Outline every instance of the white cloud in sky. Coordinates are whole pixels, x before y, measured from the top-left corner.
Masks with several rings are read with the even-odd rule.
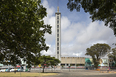
[[[46,51],[41,51],[41,54],[44,55],[50,55],[55,56],[55,46],[52,46],[47,44],[48,47],[49,45],[49,49],[46,53]]]
[[[93,45],[93,44],[100,43],[106,43],[110,45],[113,43],[115,43],[116,39],[114,35],[112,30],[108,27],[104,26],[104,23],[102,22],[97,21],[93,22],[90,22],[88,25],[88,20],[83,22],[71,22],[73,21],[69,19],[68,16],[64,16],[62,15],[61,20],[61,55],[64,56],[85,56],[86,48],[87,48]],[[48,8],[47,9],[47,17],[44,18],[45,24],[50,24],[52,27],[52,33],[51,35],[47,34],[45,35],[46,41],[46,42],[50,47],[48,51],[47,52],[43,51],[41,53],[45,55],[50,55],[54,56],[55,54],[55,13],[57,9],[58,8],[50,7],[49,5],[47,1],[48,0],[44,0],[43,3],[44,7]],[[73,14],[72,16],[74,17]],[[61,13],[62,14],[62,11]]]
[[[101,41],[102,40],[107,40],[111,34],[112,36],[113,34],[113,33],[111,29],[105,26],[104,25],[103,23],[95,22],[91,22],[90,24],[83,28],[83,30],[79,32],[79,35],[77,36],[80,36],[76,38],[76,41],[79,43],[84,43],[82,44],[87,43],[88,43],[99,40]]]
[[[61,29],[63,30],[68,29],[66,28],[70,26],[70,21],[67,17],[63,16],[61,18],[61,25],[63,25]]]
[[[53,7],[49,7],[49,5],[47,1],[48,0],[44,0],[42,4],[43,4],[43,6],[47,8],[47,13],[48,15],[46,16],[50,17],[54,14],[55,10],[55,8]]]

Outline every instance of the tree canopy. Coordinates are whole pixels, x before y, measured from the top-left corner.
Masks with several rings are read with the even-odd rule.
[[[46,56],[44,55],[40,57],[39,60],[43,68],[43,72],[44,72],[44,68],[47,66],[51,66],[52,67],[58,65],[58,63],[60,63],[59,59],[57,59],[54,57]]]
[[[101,44],[97,43],[99,44],[95,44],[89,48],[86,49],[86,54],[84,55],[90,55],[92,57],[95,68],[98,68],[99,61],[101,57],[105,56],[110,50],[111,47],[107,44]]]
[[[108,24],[110,28],[114,31],[114,35],[116,36],[116,20],[115,22],[116,18],[116,0],[69,0],[69,2],[67,4],[67,8],[69,8],[71,12],[72,11],[75,9],[78,11],[80,11],[81,6],[83,8],[85,12],[89,12],[89,13],[91,16],[90,17],[93,21],[98,20],[105,22],[105,25],[108,26]]]
[[[40,57],[40,51],[45,50],[47,51],[49,47],[45,44],[45,40],[44,36],[46,32],[47,33],[51,34],[51,26],[49,25],[45,25],[43,19],[47,14],[46,11],[46,7],[45,9],[41,3],[41,0],[1,0],[0,3],[0,58],[0,63],[6,64],[17,65],[15,64],[20,64],[20,58],[23,58],[27,63],[29,67],[35,61],[37,57]]]
[[[114,61],[116,61],[116,47],[111,49],[113,50],[112,51],[111,55]]]

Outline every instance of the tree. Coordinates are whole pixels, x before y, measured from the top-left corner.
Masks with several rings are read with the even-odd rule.
[[[116,60],[116,47],[112,49],[111,57],[112,57],[115,62]]]
[[[95,68],[98,68],[99,61],[101,57],[105,56],[109,51],[111,47],[107,44],[101,44],[97,43],[99,44],[95,44],[89,48],[86,49],[86,54],[84,55],[90,55],[92,57]]]
[[[111,60],[113,64],[116,64],[116,47],[114,48],[112,48],[112,53],[111,53],[108,55],[110,60]],[[112,65],[115,66],[116,66],[116,65]]]
[[[99,20],[105,22],[105,25],[108,26],[108,24],[110,28],[113,29],[114,33],[115,36],[116,34],[116,20],[115,22],[116,18],[116,0],[69,0],[69,2],[67,4],[67,8],[69,8],[71,12],[72,11],[75,9],[78,11],[80,11],[81,6],[83,8],[85,12],[90,12],[88,13],[92,16],[89,17],[93,20],[91,21]]]
[[[80,64],[76,64],[76,67],[80,66],[78,65]]]
[[[43,72],[44,74],[44,70],[46,66],[51,66],[52,67],[58,65],[58,63],[60,63],[59,59],[57,59],[54,57],[46,56],[44,55],[40,57],[39,60],[43,68]]]
[[[87,60],[86,63],[90,66],[92,63],[90,60]]]
[[[51,26],[49,25],[44,25],[44,23],[43,18],[47,15],[46,10],[41,3],[41,0],[1,0],[0,3],[0,58],[0,63],[13,65],[16,66],[16,64],[21,64],[20,58],[24,58],[22,59],[28,64],[28,68],[29,67],[36,61],[37,57],[40,57],[40,52],[43,50],[47,51],[49,47],[45,45],[45,40],[44,36],[46,32],[47,33],[51,34]]]
[[[64,65],[61,65],[63,70],[64,66]]]

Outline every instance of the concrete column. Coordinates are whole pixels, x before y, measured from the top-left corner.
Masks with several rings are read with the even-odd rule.
[[[67,65],[66,64],[65,62],[65,69]]]
[[[75,70],[76,68],[76,56],[75,58]]]
[[[59,11],[59,7],[57,7],[57,12],[55,14],[55,25],[56,29],[55,27],[56,37],[56,58],[60,60],[61,62],[61,13]]]

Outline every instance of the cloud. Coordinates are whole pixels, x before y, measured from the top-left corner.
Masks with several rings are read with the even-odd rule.
[[[69,27],[70,26],[70,22],[68,18],[64,16],[62,16],[61,19],[61,28],[62,30],[66,30],[68,26]]]
[[[48,22],[48,24],[52,26],[51,31],[52,29],[52,34],[45,34],[46,42],[50,44],[51,43],[55,42],[55,17],[50,17],[49,20],[46,22],[45,20],[46,25],[47,23]]]
[[[47,16],[51,17],[54,13],[55,10],[54,7],[49,7],[49,5],[47,1],[48,0],[43,0],[43,3],[42,3],[44,7],[48,8],[47,9],[47,13],[48,15]]]
[[[88,43],[96,41],[102,41],[102,40],[106,41],[109,37],[110,36],[112,35],[113,37],[113,33],[112,30],[107,27],[105,27],[103,21],[102,23],[96,22],[92,22],[84,28],[79,34],[79,37],[76,38],[76,41],[79,43],[84,43],[82,44],[87,43]]]
[[[43,4],[42,2],[43,6],[47,9],[47,17],[44,18],[44,23],[47,24],[51,25],[52,27],[51,31],[52,29],[52,34],[45,34],[46,42],[46,43],[50,44],[55,42],[55,16],[53,16],[55,13],[54,7],[49,7],[49,5],[47,1],[48,0],[43,0]]]
[[[48,45],[46,46],[49,46],[49,50],[46,52],[47,51],[42,51],[41,54],[44,55],[48,55],[55,56],[55,47],[51,45],[46,44]]]

